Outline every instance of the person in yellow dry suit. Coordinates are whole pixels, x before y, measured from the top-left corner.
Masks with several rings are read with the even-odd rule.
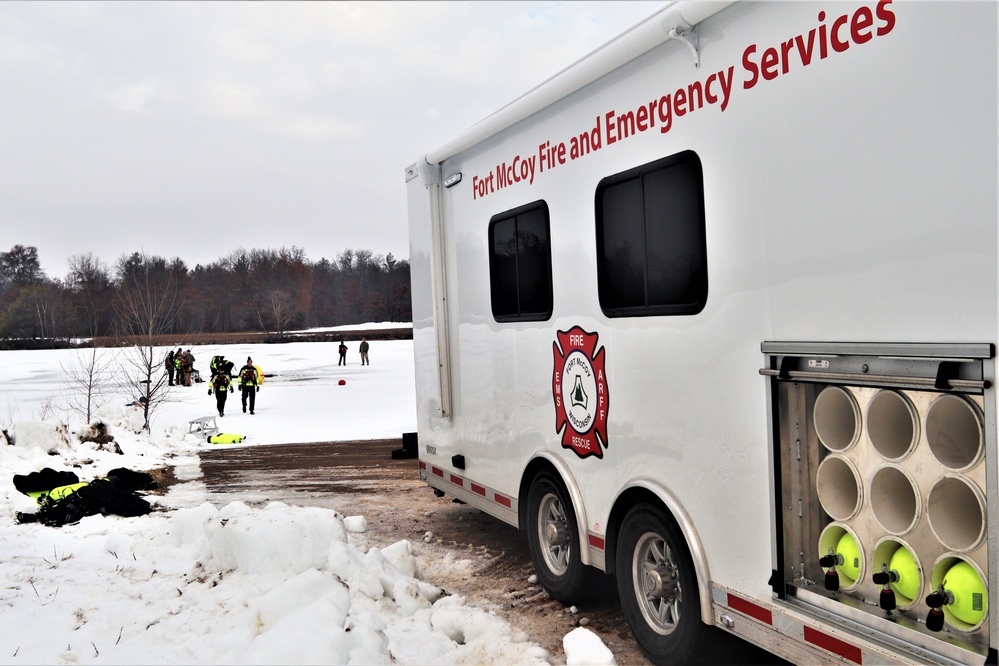
[[[224,416],[224,412],[225,404],[229,391],[232,387],[230,378],[228,372],[219,372],[213,376],[207,393],[212,396],[213,390],[216,397],[216,401],[218,412],[220,417]]]
[[[245,365],[240,370],[239,375],[239,386],[241,394],[243,413],[247,411],[248,402],[249,404],[249,411],[252,416],[255,412],[255,396],[259,389],[260,378],[257,369],[253,364],[252,358],[248,357]]]

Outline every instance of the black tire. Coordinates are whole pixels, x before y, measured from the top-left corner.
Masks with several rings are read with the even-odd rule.
[[[564,603],[575,603],[586,598],[595,578],[595,570],[582,563],[579,543],[579,535],[574,508],[561,481],[547,473],[535,477],[528,494],[528,540],[536,573],[544,589],[555,599]]]
[[[616,578],[623,611],[638,644],[647,657],[656,664],[682,664],[699,663],[709,628],[701,619],[696,575],[687,545],[677,525],[661,510],[646,503],[631,508],[622,521],[616,553]]]

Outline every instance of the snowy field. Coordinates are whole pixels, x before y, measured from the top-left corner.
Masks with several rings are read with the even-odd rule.
[[[236,502],[220,507],[210,504],[200,477],[198,451],[217,446],[187,432],[190,419],[216,414],[214,397],[207,395],[207,383],[172,388],[153,414],[150,433],[141,432],[142,420],[122,379],[126,361],[117,357],[102,387],[100,419],[109,426],[122,455],[78,439],[88,425],[79,414],[79,391],[66,385],[81,351],[0,351],[0,426],[9,433],[15,445],[0,447],[0,664],[553,664],[549,653],[495,616],[422,581],[408,540],[368,551],[356,546],[367,525],[364,516],[345,516],[327,509],[293,507],[276,503],[258,509]],[[394,438],[416,429],[412,341],[371,341],[370,366],[360,366],[356,340],[348,340],[348,366],[337,367],[336,343],[294,343],[192,347],[196,367],[207,380],[210,356],[223,354],[239,368],[249,356],[266,374],[254,415],[242,413],[237,393],[229,397],[220,430],[246,436],[245,445]],[[73,471],[85,482],[120,467],[144,470],[168,465],[184,480],[162,497],[148,496],[156,511],[136,518],[89,516],[74,525],[59,527],[15,523],[14,512],[35,512],[37,504],[14,488],[13,476],[49,468]],[[614,664],[613,657],[596,635],[580,627],[564,638],[568,664]]]

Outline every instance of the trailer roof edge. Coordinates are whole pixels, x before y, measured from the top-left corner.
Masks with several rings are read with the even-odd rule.
[[[559,72],[437,149],[426,153],[423,159],[428,165],[438,164],[545,108],[674,37],[677,32],[682,34],[732,4],[736,0],[676,0]]]

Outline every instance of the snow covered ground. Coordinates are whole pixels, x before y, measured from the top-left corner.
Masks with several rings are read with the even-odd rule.
[[[335,511],[274,503],[259,509],[237,502],[214,507],[200,481],[199,452],[213,445],[187,431],[190,419],[215,414],[215,398],[207,394],[207,383],[172,388],[153,415],[150,434],[141,431],[142,419],[122,381],[123,358],[114,357],[99,418],[109,426],[122,455],[78,439],[87,426],[78,412],[79,390],[66,386],[84,351],[0,351],[0,423],[15,443],[0,450],[0,664],[91,664],[521,664],[553,662],[551,655],[498,617],[422,581],[408,540],[364,551],[354,545],[367,526],[365,516],[344,516]],[[348,366],[338,367],[335,343],[295,343],[193,347],[195,366],[207,379],[209,358],[220,352],[240,367],[249,355],[266,373],[254,416],[240,410],[238,394],[229,397],[220,430],[247,436],[242,445],[376,439],[416,430],[412,341],[371,341],[371,366],[360,366],[356,340],[349,341]],[[14,512],[36,512],[36,502],[14,489],[13,476],[49,468],[74,471],[85,482],[120,467],[144,470],[170,465],[183,480],[163,496],[148,496],[156,511],[136,518],[92,516],[66,527],[15,523]],[[594,633],[579,627],[564,638],[568,664],[614,664],[613,656]]]

